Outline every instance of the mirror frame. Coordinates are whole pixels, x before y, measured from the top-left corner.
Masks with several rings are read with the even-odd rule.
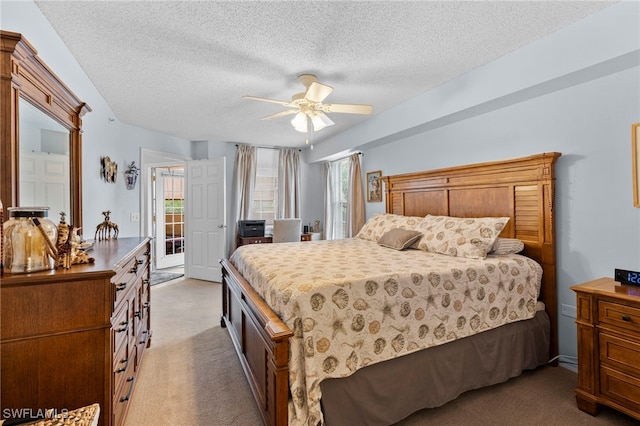
[[[71,210],[68,214],[68,222],[76,227],[82,227],[82,117],[92,109],[77,97],[47,66],[37,55],[37,50],[19,33],[0,30],[0,187],[0,198],[5,208],[20,205],[19,194],[19,99],[22,98],[58,122],[69,131],[70,197]],[[50,218],[56,224],[56,218]]]

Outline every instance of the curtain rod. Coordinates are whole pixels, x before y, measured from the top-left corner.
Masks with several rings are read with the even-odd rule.
[[[236,148],[237,147],[240,145],[255,146],[256,148],[269,149],[291,149],[293,148],[278,147],[268,146],[264,146],[248,144],[235,144]],[[298,149],[299,152],[303,151],[301,150],[303,149]]]
[[[364,153],[360,151],[356,151],[356,152],[351,153],[339,158],[336,158],[331,160],[327,160],[327,162],[333,162],[340,161],[346,159],[355,154],[362,156],[364,156]]]

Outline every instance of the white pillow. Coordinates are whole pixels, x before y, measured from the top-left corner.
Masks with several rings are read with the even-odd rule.
[[[484,259],[493,246],[498,236],[509,220],[509,217],[460,218],[456,217],[427,215],[419,225],[417,230],[422,232],[423,236],[418,243],[418,249],[458,257]]]
[[[423,219],[423,217],[406,216],[388,213],[377,213],[366,222],[355,237],[375,242],[376,242],[387,232],[395,228],[415,230],[419,224]]]

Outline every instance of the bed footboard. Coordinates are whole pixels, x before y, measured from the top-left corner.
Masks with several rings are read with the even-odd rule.
[[[288,425],[288,374],[289,338],[294,334],[275,314],[228,260],[222,259],[223,313],[221,325],[227,327],[265,424],[270,425]]]

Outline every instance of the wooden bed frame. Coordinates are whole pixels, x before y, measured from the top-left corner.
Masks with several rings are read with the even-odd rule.
[[[386,212],[410,216],[441,215],[464,217],[509,216],[510,220],[500,236],[521,239],[525,245],[524,254],[540,263],[544,271],[540,300],[544,302],[551,324],[550,359],[556,356],[558,351],[555,236],[554,225],[554,166],[561,153],[552,152],[504,161],[482,163],[422,172],[383,177],[386,186]],[[276,315],[228,260],[222,260],[223,310],[221,325],[228,329],[265,424],[272,425],[288,425],[288,372],[289,339],[293,331]]]

